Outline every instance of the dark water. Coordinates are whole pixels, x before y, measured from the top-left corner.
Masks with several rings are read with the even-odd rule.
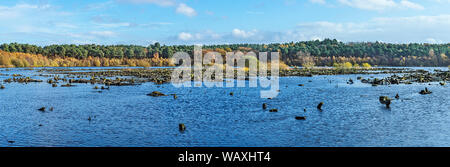
[[[341,76],[284,77],[280,79],[280,95],[272,100],[260,98],[260,88],[175,88],[170,84],[158,86],[150,83],[135,86],[113,87],[100,93],[90,84],[78,84],[74,87],[53,87],[45,82],[24,84],[14,83],[3,83],[7,88],[0,91],[0,146],[288,146],[450,146],[450,88],[441,86],[437,83],[425,84],[379,86],[373,87],[355,80],[357,76],[366,78],[370,76],[381,77],[385,75],[339,75]],[[378,102],[378,97],[383,95],[393,97],[398,92],[401,98],[392,102],[391,109],[387,109]],[[30,76],[37,74],[36,70],[12,69],[8,71],[0,69],[1,74],[23,74]],[[158,91],[168,94],[177,93],[178,99],[171,97],[151,97],[145,95],[153,91]],[[278,113],[271,113],[262,109],[262,103],[267,103],[269,109],[277,107]],[[421,95],[417,92],[426,87],[434,92],[429,95]],[[42,113],[36,109],[43,107],[54,107],[54,111]],[[178,129],[178,123],[185,123],[187,130],[181,133]],[[316,106],[320,101],[324,101],[323,112],[317,111]],[[345,83],[350,77],[356,82],[352,86]],[[307,116],[306,120],[295,120],[295,116]],[[0,76],[1,81],[12,76]],[[234,96],[230,96],[229,92],[234,92]],[[91,115],[93,121],[87,121]],[[306,85],[301,88],[298,84]]]

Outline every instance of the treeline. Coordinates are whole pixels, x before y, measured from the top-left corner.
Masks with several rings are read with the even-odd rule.
[[[450,60],[447,55],[450,55],[450,43],[444,44],[420,44],[416,43],[406,44],[396,44],[377,42],[349,43],[345,43],[330,39],[326,39],[322,41],[317,40],[311,41],[294,42],[279,44],[280,43],[270,44],[243,44],[219,45],[205,46],[208,48],[218,51],[240,50],[241,51],[272,52],[279,52],[281,56],[282,61],[289,65],[300,65],[331,66],[336,63],[342,63],[349,62],[353,64],[362,64],[366,63],[374,65],[385,66],[446,66],[450,65]]]
[[[54,57],[50,58],[39,54],[35,54],[14,52],[13,53],[2,51],[0,49],[0,67],[64,67],[103,67],[132,66],[130,67],[138,66],[142,67],[159,66],[173,66],[169,59],[159,58],[154,58],[132,59],[124,58],[120,59],[116,58],[94,57],[88,56],[90,57],[78,59],[73,57]]]
[[[281,60],[289,65],[302,66],[300,65],[331,66],[336,63],[340,63],[349,62],[353,64],[359,64],[368,63],[373,65],[386,66],[446,66],[450,65],[450,60],[447,55],[450,55],[450,44],[420,44],[416,43],[406,44],[396,44],[377,42],[351,43],[345,43],[329,39],[311,41],[293,42],[287,43],[261,44],[240,44],[210,45],[202,47],[206,50],[210,50],[220,52],[223,56],[227,52],[235,51],[250,52],[248,51],[261,52],[279,52],[281,56]],[[168,46],[157,43],[148,46],[128,45],[96,45],[92,44],[86,45],[51,45],[42,47],[40,46],[25,44],[11,43],[0,45],[0,49],[7,52],[17,52],[35,54],[39,54],[51,58],[68,58],[85,59],[89,57],[99,58],[120,59],[142,59],[161,58],[165,59],[169,58],[175,53],[180,51],[192,54],[194,47],[193,45],[180,45]]]
[[[56,57],[63,57],[61,58],[70,57],[81,59],[90,57],[109,58],[114,58],[121,59],[125,58],[132,59],[138,59],[158,57],[165,58],[169,57],[178,51],[192,51],[194,46],[162,46],[158,43],[146,47],[135,45],[108,45],[110,46],[90,44],[86,45],[51,45],[42,47],[34,45],[26,44],[11,43],[9,44],[4,44],[0,45],[0,50],[8,52],[15,52],[35,54],[40,54],[51,58]]]

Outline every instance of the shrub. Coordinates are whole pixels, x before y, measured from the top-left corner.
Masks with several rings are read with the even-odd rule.
[[[20,59],[13,58],[11,61],[12,65],[15,67],[24,67],[24,65]]]
[[[100,67],[101,65],[101,63],[99,59],[98,58],[94,59],[94,62],[93,63],[95,67]]]
[[[372,66],[368,63],[364,63],[361,65],[365,68],[371,68]]]
[[[352,68],[353,67],[352,63],[348,62],[344,62],[346,63],[333,63],[333,67],[338,68]]]

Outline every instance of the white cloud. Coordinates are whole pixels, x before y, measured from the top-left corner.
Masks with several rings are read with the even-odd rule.
[[[128,22],[122,21],[122,20],[115,17],[112,17],[108,15],[97,15],[92,17],[92,24],[97,28],[104,28],[108,29],[113,28],[150,28],[154,29],[173,24],[174,23],[166,22],[154,22],[144,23]]]
[[[65,36],[63,37],[59,37],[62,38],[67,38],[67,40],[69,40],[78,44],[89,43],[104,43],[104,42],[106,39],[117,38],[119,34],[115,32],[111,31],[91,31],[87,32],[81,32],[75,33],[71,32],[63,33],[56,33],[53,35],[61,36]]]
[[[424,7],[420,5],[406,0],[402,0],[400,3],[400,7],[401,6],[408,8],[419,10],[423,10],[424,8]]]
[[[424,16],[402,17],[380,18],[376,18],[363,22],[319,22],[301,23],[296,30],[291,32],[307,39],[309,37],[335,38],[347,41],[377,41],[400,42],[429,42],[431,38],[450,39],[450,30],[447,28],[450,27],[450,15],[438,15],[436,16]]]
[[[11,18],[20,17],[26,14],[27,12],[34,11],[36,12],[48,9],[52,8],[51,7],[51,6],[47,4],[45,5],[34,5],[22,3],[21,4],[17,4],[14,6],[0,6],[0,19],[6,18],[4,19]]]
[[[89,34],[94,35],[96,36],[105,38],[110,37],[115,37],[117,34],[115,32],[109,31],[92,31],[90,32],[89,33]]]
[[[320,37],[317,36],[313,36],[309,39],[312,40],[320,40],[318,41],[324,40]]]
[[[362,9],[373,10],[382,10],[388,8],[394,7],[397,4],[392,0],[339,0],[340,3],[353,7]]]
[[[223,36],[221,35],[209,30],[208,30],[201,33],[194,33],[182,32],[178,34],[177,38],[178,40],[187,41],[206,41],[217,40],[221,38]]]
[[[234,37],[241,38],[248,38],[253,37],[257,34],[257,30],[247,31],[242,30],[238,29],[234,29],[232,30],[232,34]]]
[[[420,10],[424,9],[424,7],[416,3],[406,0],[402,0],[398,2],[397,2],[393,0],[338,0],[340,3],[348,6],[365,10],[379,10],[377,11],[395,8],[406,8]]]
[[[433,38],[429,38],[425,39],[426,43],[437,44],[443,44],[444,42],[442,40]]]
[[[160,6],[171,7],[176,7],[176,13],[182,14],[187,16],[192,17],[197,15],[197,12],[191,7],[184,3],[178,3],[174,0],[115,0],[119,2],[124,2],[142,4],[142,3],[155,4]]]
[[[197,14],[197,12],[192,8],[183,3],[180,3],[176,9],[176,11],[177,13],[185,15],[190,17],[198,15]]]
[[[124,27],[128,27],[132,25],[132,23],[124,22],[120,22],[116,23],[98,23],[97,25],[104,28],[113,28]]]
[[[429,0],[432,1],[439,3],[450,3],[450,0]]]
[[[162,6],[172,6],[176,4],[174,0],[118,0],[116,1],[123,2],[140,3],[150,3]]]
[[[227,43],[273,43],[294,41],[315,40],[321,40],[326,38],[337,39],[346,42],[375,41],[381,41],[393,43],[408,43],[412,42],[423,43],[444,43],[450,41],[450,30],[447,28],[450,27],[450,15],[439,15],[435,16],[424,16],[402,17],[384,17],[374,18],[367,21],[357,22],[330,22],[326,21],[310,22],[301,23],[294,29],[282,31],[269,32],[271,31],[253,30],[248,31],[236,28],[227,33],[215,34],[220,37],[212,40],[210,35],[204,35],[207,33],[182,33],[178,34],[178,41],[183,41],[179,44],[196,43],[210,44]]]
[[[73,24],[67,23],[63,23],[57,22],[59,23],[55,23],[53,24],[57,27],[69,29],[74,29],[79,27]]]
[[[49,9],[51,6],[49,4],[41,5],[34,5],[28,4],[22,3],[24,4],[18,4],[13,8],[24,9]]]
[[[108,15],[95,15],[97,16],[93,16],[92,19],[91,19],[94,25],[100,28],[116,28],[125,27],[129,27],[135,24],[128,22],[124,22],[119,19],[112,17]]]
[[[105,2],[96,3],[88,4],[86,7],[86,9],[91,10],[95,10],[108,8],[114,5],[115,4],[114,1],[107,1]]]
[[[438,27],[436,26],[443,25],[450,25],[450,15],[439,15],[435,16],[422,16],[402,17],[379,18],[375,18],[372,20],[381,24],[390,24],[413,25],[423,27],[430,27],[445,28],[443,27]]]
[[[194,39],[193,38],[193,35],[189,33],[183,32],[182,32],[178,35],[178,39],[185,41],[190,40]]]
[[[168,22],[154,22],[150,23],[144,23],[136,24],[132,24],[132,26],[136,26],[140,27],[147,28],[155,29],[160,28],[164,26],[172,25],[174,23]]]
[[[221,35],[210,30],[206,31],[202,34],[204,34],[203,36],[212,40],[217,40],[222,38],[222,35]]]
[[[66,20],[65,17],[68,16],[68,12],[64,12],[56,11],[54,7],[48,4],[36,5],[34,4],[20,3],[12,6],[0,6],[0,27],[2,32],[7,33],[16,33],[20,32],[25,33],[53,33],[61,29],[66,29],[75,28],[75,25],[63,22],[60,20]]]
[[[324,0],[309,0],[310,2],[315,3],[322,4],[326,4],[326,1]]]

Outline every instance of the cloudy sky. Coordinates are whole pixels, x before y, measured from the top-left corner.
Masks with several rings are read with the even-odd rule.
[[[450,43],[450,0],[244,0],[88,0],[0,0],[0,43],[6,43],[15,42],[41,45],[58,44],[129,44],[146,45],[156,42],[169,45],[178,44],[216,44],[239,43],[263,43],[284,42],[334,38],[344,42],[377,41],[396,43]]]

